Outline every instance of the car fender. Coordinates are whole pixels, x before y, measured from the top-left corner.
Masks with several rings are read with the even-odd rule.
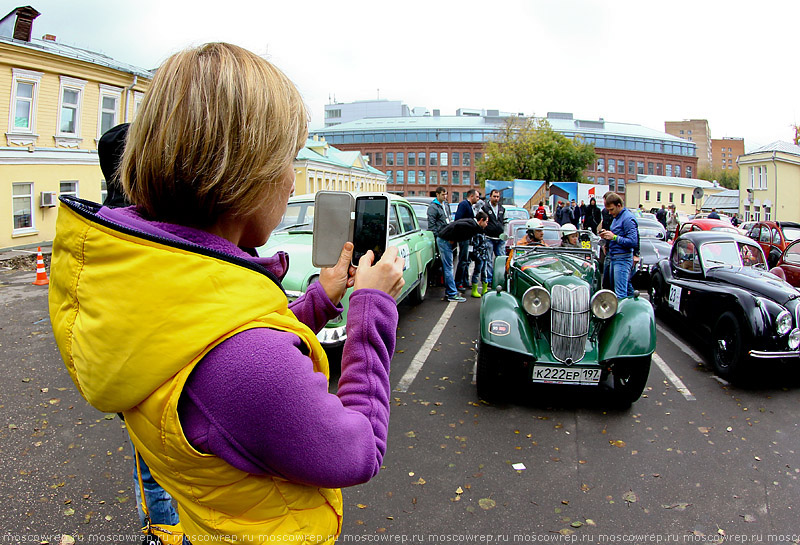
[[[531,325],[530,319],[521,307],[514,296],[505,291],[487,293],[482,299],[480,314],[480,336],[481,342],[501,349],[523,354],[538,354],[534,328]]]
[[[497,256],[494,261],[493,268],[493,272],[492,289],[496,288],[497,286],[501,286],[505,287],[506,279],[506,265],[509,258],[506,256]]]
[[[602,329],[599,335],[599,361],[605,361],[620,358],[642,357],[651,355],[656,350],[656,325],[652,307],[646,300],[636,297],[634,298],[626,298],[620,301],[617,312]]]

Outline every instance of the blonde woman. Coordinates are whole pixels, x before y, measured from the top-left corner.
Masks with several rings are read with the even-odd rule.
[[[393,298],[402,288],[402,263],[393,247],[375,264],[369,251],[356,268],[349,267],[352,245],[346,244],[336,267],[322,270],[319,281],[289,307],[280,283],[288,263],[285,254],[258,258],[252,249],[264,244],[282,217],[294,185],[293,160],[307,138],[307,114],[297,88],[271,63],[239,47],[217,42],[175,54],[159,68],[129,134],[120,171],[125,194],[133,207],[110,209],[75,199],[65,199],[59,214],[51,277],[50,314],[59,349],[76,386],[91,404],[104,412],[123,412],[133,443],[159,483],[177,500],[181,524],[190,541],[212,543],[333,542],[341,530],[342,502],[340,488],[365,482],[378,473],[385,452],[389,412],[389,363],[394,350],[397,314]],[[328,362],[314,334],[342,310],[339,302],[348,286],[353,286],[337,395],[328,394]]]

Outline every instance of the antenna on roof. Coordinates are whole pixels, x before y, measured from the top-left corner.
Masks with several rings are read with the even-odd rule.
[[[377,92],[377,99],[380,100],[380,90],[378,87]]]

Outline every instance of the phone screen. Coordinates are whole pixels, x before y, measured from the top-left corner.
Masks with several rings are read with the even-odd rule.
[[[381,258],[386,249],[388,226],[388,198],[381,196],[363,196],[356,199],[355,220],[353,240],[354,250],[352,262],[357,265],[359,259],[369,250],[373,250],[375,263]]]

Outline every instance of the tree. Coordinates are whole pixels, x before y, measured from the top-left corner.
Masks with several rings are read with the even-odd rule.
[[[698,178],[708,181],[717,181],[719,184],[728,189],[739,189],[739,174],[738,170],[713,169],[703,169],[698,174]]]
[[[496,138],[485,145],[483,159],[478,165],[476,175],[478,180],[511,180],[517,178],[521,179],[544,180],[548,182],[584,182],[584,170],[595,161],[594,146],[578,141],[574,141],[555,131],[545,119],[511,117],[507,119]]]

